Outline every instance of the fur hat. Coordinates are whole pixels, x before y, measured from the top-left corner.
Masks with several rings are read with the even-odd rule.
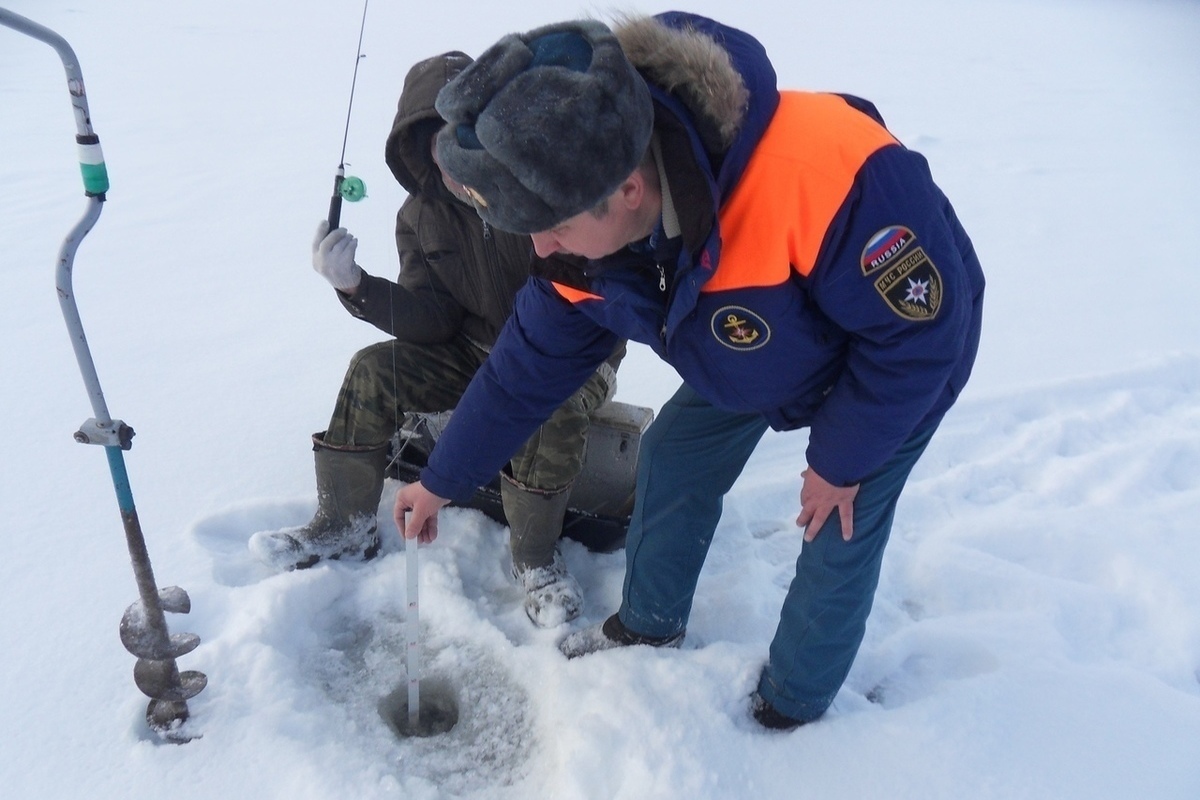
[[[613,33],[599,21],[585,20],[548,25],[528,33],[506,35],[440,91],[435,108],[449,124],[436,137],[439,164],[474,197],[479,215],[499,229],[523,234],[545,231],[599,203],[613,192],[638,166],[650,142],[654,113],[648,86],[626,57]]]

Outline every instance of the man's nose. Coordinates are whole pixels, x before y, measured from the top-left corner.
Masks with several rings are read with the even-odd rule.
[[[558,251],[558,243],[555,237],[549,232],[533,233],[531,239],[536,253],[540,258],[545,258],[553,254]]]

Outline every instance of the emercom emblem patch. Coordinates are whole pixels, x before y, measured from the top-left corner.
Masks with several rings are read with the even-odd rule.
[[[915,321],[931,320],[936,317],[943,298],[943,281],[938,271],[922,247],[917,247],[909,253],[895,260],[874,282],[875,287],[890,308],[901,317]]]
[[[740,306],[725,306],[716,311],[711,320],[711,328],[714,336],[721,344],[734,350],[749,351],[755,350],[766,344],[770,338],[770,328],[762,317]]]

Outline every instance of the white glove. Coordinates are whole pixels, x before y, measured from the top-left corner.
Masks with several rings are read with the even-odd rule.
[[[327,280],[335,289],[347,293],[353,293],[361,282],[362,270],[354,261],[357,244],[356,238],[350,235],[346,229],[340,227],[329,233],[327,221],[322,220],[318,225],[313,244],[313,268]]]

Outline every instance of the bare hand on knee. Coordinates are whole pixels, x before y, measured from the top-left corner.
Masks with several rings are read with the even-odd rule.
[[[800,494],[801,510],[795,522],[799,526],[805,528],[804,539],[809,542],[815,539],[831,513],[836,510],[839,514],[843,539],[849,541],[853,534],[853,502],[859,490],[859,484],[847,487],[839,487],[832,485],[810,468],[802,473],[803,482]]]

